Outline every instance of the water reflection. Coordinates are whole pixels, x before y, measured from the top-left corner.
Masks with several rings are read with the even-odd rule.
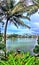
[[[37,43],[37,39],[33,38],[11,38],[13,39],[8,39],[7,41],[6,48],[7,46],[7,51],[9,51],[19,49],[25,51],[23,52],[30,51],[31,54],[35,54],[33,53],[33,49]]]

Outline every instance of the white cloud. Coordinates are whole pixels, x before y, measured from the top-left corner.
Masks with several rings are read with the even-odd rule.
[[[39,22],[36,22],[33,24],[37,27],[39,27]]]

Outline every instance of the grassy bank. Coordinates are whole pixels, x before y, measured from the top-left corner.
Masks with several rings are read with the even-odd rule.
[[[7,54],[7,57],[8,55],[7,60],[2,60],[4,59],[0,60],[0,65],[39,65],[39,57],[31,56],[29,52],[23,53],[25,52],[21,52],[15,53],[17,52],[12,52],[10,53]]]

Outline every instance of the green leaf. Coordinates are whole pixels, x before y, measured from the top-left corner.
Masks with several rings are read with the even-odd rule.
[[[35,57],[34,56],[30,58],[25,65],[32,65],[34,63]]]
[[[0,65],[7,65],[5,62],[0,60]]]

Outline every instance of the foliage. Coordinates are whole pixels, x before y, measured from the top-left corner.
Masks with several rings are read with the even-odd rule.
[[[35,53],[39,53],[39,46],[37,45],[36,44],[34,51]]]
[[[16,2],[14,0],[12,1],[12,0],[10,0],[10,7],[8,8],[7,7],[9,4],[8,5],[6,4],[6,7],[4,7],[1,5],[1,8],[3,11],[5,16],[5,18],[8,13],[9,20],[11,21],[10,18],[12,18],[12,21],[16,27],[18,28],[19,25],[26,26],[26,27],[31,28],[22,21],[20,20],[20,18],[24,18],[24,19],[27,19],[30,20],[30,17],[29,16],[35,13],[38,11],[38,8],[37,5],[34,4],[33,5],[28,6],[27,5],[25,6],[24,2],[18,2],[15,6],[14,3]],[[25,13],[26,12],[27,13],[27,16],[23,16],[23,13]],[[7,8],[7,11],[6,8]],[[4,9],[5,8],[5,9]],[[6,10],[6,11],[5,10]],[[4,11],[5,11],[5,12]],[[12,17],[13,17],[13,18]]]
[[[17,37],[19,35],[17,34],[12,34],[8,36],[8,38]]]
[[[0,50],[3,49],[4,49],[5,45],[4,43],[0,43]]]
[[[13,53],[10,53],[8,55],[7,61],[4,60],[0,60],[0,65],[35,65],[39,63],[39,59],[35,58],[35,56],[31,56],[29,52],[24,53],[24,52],[21,52],[19,55],[18,53],[14,53],[14,52]],[[13,54],[14,53],[14,54]]]
[[[39,5],[39,0],[33,0],[33,1],[35,5]]]
[[[0,41],[2,41],[2,37],[0,37]]]
[[[0,41],[2,41],[2,35],[0,31]]]
[[[38,40],[38,45],[36,45],[33,51],[35,52],[33,53],[37,53],[35,54],[39,55],[39,37],[38,35],[38,39],[37,42]]]

